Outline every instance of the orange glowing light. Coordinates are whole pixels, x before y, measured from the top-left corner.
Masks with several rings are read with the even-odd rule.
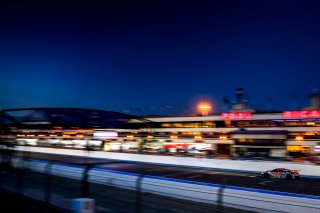
[[[199,110],[211,110],[211,105],[206,103],[200,103],[198,106]]]
[[[212,107],[211,106],[209,103],[201,103],[198,105],[198,109],[202,115],[208,115],[208,114],[210,111]]]
[[[198,136],[194,136],[194,139],[197,140],[202,140],[202,136],[196,135]]]
[[[297,136],[294,138],[298,141],[302,141],[304,139],[303,136]]]
[[[224,140],[228,139],[227,138],[227,136],[220,136],[219,139]]]
[[[212,108],[208,105],[201,105],[200,104],[199,109],[204,110],[209,110]]]
[[[171,139],[178,139],[178,136],[174,135],[170,136]]]

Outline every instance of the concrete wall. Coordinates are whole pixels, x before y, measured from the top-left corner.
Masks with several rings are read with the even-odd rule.
[[[274,161],[276,162],[262,161],[240,160],[216,159],[199,158],[189,157],[161,156],[152,155],[148,155],[125,153],[117,153],[97,151],[93,151],[89,152],[81,150],[58,149],[38,147],[29,147],[19,146],[15,149],[22,151],[29,151],[34,152],[47,153],[88,157],[109,159],[131,161],[139,162],[181,166],[188,167],[193,167],[213,169],[218,169],[233,170],[251,172],[259,172],[276,168],[299,169],[302,176],[308,176],[320,178],[320,166],[309,164],[302,164],[290,162],[282,162]]]

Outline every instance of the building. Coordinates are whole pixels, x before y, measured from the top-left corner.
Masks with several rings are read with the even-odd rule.
[[[153,122],[144,123],[135,119],[128,121],[136,126],[140,125],[138,131],[152,135],[154,140],[160,141],[164,143],[170,143],[211,144],[210,148],[216,153],[224,155],[231,155],[248,156],[253,155],[263,157],[283,157],[288,155],[295,156],[305,156],[318,154],[315,149],[320,145],[320,110],[303,110],[299,111],[287,111],[276,113],[229,112],[218,115],[199,116],[199,115],[159,117],[146,117],[146,119]]]
[[[150,116],[145,118],[148,122],[133,119],[129,121],[141,133],[148,134],[154,143],[160,143],[160,147],[170,146],[174,153],[177,149],[171,147],[177,147],[181,150],[190,150],[190,147],[200,150],[213,152],[221,155],[249,157],[249,156],[262,157],[282,157],[289,156],[298,157],[314,155],[319,155],[320,141],[320,97],[318,91],[314,90],[310,96],[310,106],[304,108],[304,110],[260,113],[253,109],[249,108],[247,99],[242,88],[236,88],[236,101],[229,111],[216,115],[208,115],[208,113],[196,115],[174,116]]]
[[[131,127],[127,126],[129,119],[140,119],[139,117],[120,113],[102,110],[75,108],[24,108],[22,109],[14,109],[2,110],[0,116],[2,131],[1,137],[6,141],[7,135],[14,135],[16,144],[21,145],[48,146],[71,148],[85,148],[83,147],[99,148],[103,147],[105,140],[118,140],[118,133],[122,130],[126,130]]]
[[[320,155],[320,120],[319,95],[315,91],[311,96],[311,105],[301,110],[277,112],[259,112],[250,108],[248,102],[243,93],[243,89],[237,89],[237,101],[228,112],[224,112],[220,114],[210,114],[206,106],[206,113],[188,115],[166,116],[153,116],[141,117],[103,110],[72,108],[35,108],[2,110],[0,118],[2,134],[1,138],[5,139],[15,137],[14,142],[19,145],[45,146],[76,149],[89,148],[106,151],[144,153],[152,153],[176,155],[209,156],[214,154],[223,157],[243,157],[276,158],[289,156],[298,157]]]

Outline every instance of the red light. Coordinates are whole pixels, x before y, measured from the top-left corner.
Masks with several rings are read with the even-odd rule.
[[[320,110],[304,110],[300,111],[284,111],[282,116],[284,117],[282,118],[315,118],[320,117]]]
[[[223,113],[221,114],[221,118],[224,120],[235,120],[248,119],[252,119],[253,117],[251,112],[235,112],[231,113]]]

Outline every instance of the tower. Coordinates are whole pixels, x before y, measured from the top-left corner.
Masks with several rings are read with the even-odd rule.
[[[232,111],[244,111],[248,110],[248,102],[249,102],[247,97],[244,94],[244,89],[242,88],[237,88],[235,92],[236,98],[236,103],[232,105]]]
[[[313,89],[309,97],[310,97],[310,108],[313,109],[319,109],[320,107],[320,100],[319,89]]]

